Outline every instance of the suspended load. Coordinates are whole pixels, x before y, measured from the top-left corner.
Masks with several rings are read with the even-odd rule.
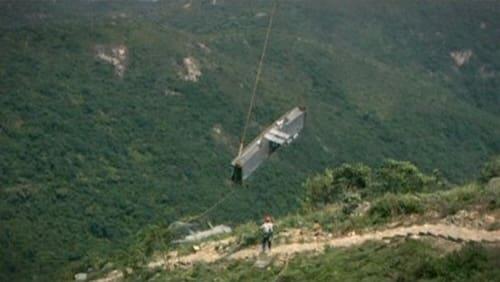
[[[243,149],[240,153],[232,162],[233,169],[232,180],[237,183],[241,183],[249,177],[269,156],[279,148],[290,144],[298,137],[304,126],[306,111],[305,107],[296,107],[281,117],[269,127],[265,130],[247,146],[243,148]]]

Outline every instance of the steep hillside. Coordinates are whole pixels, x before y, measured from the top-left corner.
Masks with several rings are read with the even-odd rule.
[[[173,227],[154,227],[146,231],[147,235],[139,237],[140,242],[123,255],[104,266],[92,265],[90,273],[79,273],[94,281],[187,281],[194,280],[215,281],[326,281],[341,279],[350,281],[369,280],[399,280],[410,281],[430,279],[459,281],[476,280],[491,281],[498,273],[500,248],[499,209],[500,178],[496,177],[486,185],[473,184],[445,191],[429,193],[401,192],[379,196],[370,192],[361,197],[363,201],[353,205],[353,201],[338,201],[323,207],[287,216],[276,221],[272,252],[263,255],[260,250],[258,226],[253,222],[237,227],[234,235],[221,235],[217,238],[177,245],[171,244]]]
[[[297,143],[276,155],[249,180],[248,187],[233,187],[229,182],[229,162],[236,152],[270,9],[270,1],[17,1],[9,0],[0,2],[0,280],[45,280],[57,276],[54,265],[76,265],[129,246],[130,237],[149,224],[167,224],[177,219],[204,211],[233,189],[237,189],[222,206],[209,214],[211,221],[235,223],[259,217],[264,211],[279,215],[296,210],[305,195],[301,184],[307,175],[328,165],[359,161],[378,165],[386,158],[408,159],[428,171],[440,167],[444,176],[458,183],[473,178],[486,157],[500,151],[499,51],[498,46],[500,4],[488,1],[475,3],[468,1],[396,3],[389,1],[280,1],[249,136],[253,136],[274,119],[297,104],[307,105],[309,112],[306,130]]]

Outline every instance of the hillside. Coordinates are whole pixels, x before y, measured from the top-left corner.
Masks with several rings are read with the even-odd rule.
[[[475,183],[445,191],[426,193],[405,192],[387,193],[382,196],[367,191],[358,201],[335,201],[320,208],[309,209],[277,220],[272,251],[264,256],[260,251],[258,226],[253,222],[237,227],[235,233],[188,243],[171,244],[173,227],[153,227],[126,253],[105,264],[94,265],[89,269],[98,269],[84,274],[92,281],[189,281],[193,280],[214,281],[327,281],[338,280],[357,281],[366,279],[381,281],[401,280],[406,281],[426,280],[467,281],[493,281],[499,273],[500,235],[499,207],[500,177],[490,179],[487,184]],[[344,185],[341,191],[358,194],[363,188]],[[323,189],[321,193],[328,193],[328,189]],[[308,184],[308,191],[314,188]],[[408,180],[412,177],[401,177]]]
[[[235,224],[258,218],[266,211],[278,216],[299,210],[306,193],[302,183],[314,172],[346,162],[361,162],[378,167],[387,158],[410,160],[428,174],[434,173],[456,183],[468,182],[477,176],[482,163],[490,156],[500,152],[499,19],[500,4],[493,1],[476,2],[460,1],[397,3],[390,1],[280,1],[249,134],[253,136],[286,111],[297,105],[307,105],[308,117],[305,132],[291,147],[276,154],[241,188],[229,184],[229,164],[237,149],[270,9],[270,1],[161,1],[65,1],[5,0],[0,5],[0,280],[53,280],[80,266],[127,249],[135,235],[149,225],[164,225],[202,212],[235,189],[226,202],[200,221]]]

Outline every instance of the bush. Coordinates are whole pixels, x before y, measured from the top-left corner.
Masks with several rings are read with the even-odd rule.
[[[140,232],[136,236],[135,243],[132,247],[131,253],[140,253],[142,257],[146,258],[151,256],[155,251],[165,252],[169,250],[170,244],[173,239],[172,234],[167,225],[151,225],[146,227]]]
[[[387,194],[379,200],[377,200],[369,210],[369,215],[383,219],[401,215],[418,214],[424,212],[425,208],[421,200],[417,196],[411,195],[401,195]]]
[[[377,171],[377,181],[378,179],[377,187],[379,191],[384,192],[400,193],[403,192],[417,192],[422,191],[426,183],[426,176],[413,164],[406,161],[386,160]]]
[[[257,244],[259,242],[260,238],[260,230],[256,223],[252,222],[239,226],[236,231],[238,239],[238,244],[240,247],[244,247]]]
[[[338,192],[334,190],[336,188],[332,185],[333,181],[333,173],[331,169],[327,169],[323,175],[316,175],[313,177],[307,179],[304,185],[307,194],[306,199],[306,206],[310,207],[315,206],[321,206],[325,204],[330,203],[334,201]]]
[[[365,189],[371,185],[372,173],[371,168],[362,164],[344,164],[339,167],[332,169],[327,169],[324,174],[315,176],[312,178],[308,178],[304,186],[306,187],[307,193],[306,203],[310,206],[316,207],[335,202],[342,201],[346,198],[346,194],[351,194]]]
[[[352,213],[359,205],[361,202],[361,197],[359,193],[355,193],[349,192],[344,194],[344,196],[342,200],[343,204],[343,208],[342,209],[343,213],[347,215]]]
[[[491,248],[486,248],[476,243],[468,243],[461,249],[440,258],[432,258],[423,263],[414,271],[414,278],[434,279],[438,277],[445,281],[492,281],[497,279],[499,273],[497,265],[497,254],[499,249],[495,247]]]
[[[491,179],[495,177],[500,177],[500,155],[494,157],[488,162],[484,165],[481,171],[480,176],[480,181],[484,183],[486,183]]]
[[[371,185],[371,175],[372,173],[371,168],[363,164],[353,164],[355,165],[348,164],[344,164],[333,170],[334,182],[338,185],[340,185],[345,188],[345,190],[359,189],[363,189]]]

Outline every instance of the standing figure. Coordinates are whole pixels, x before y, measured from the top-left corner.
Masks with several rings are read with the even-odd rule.
[[[260,228],[261,229],[263,234],[262,245],[262,252],[266,252],[266,244],[267,246],[268,251],[271,251],[271,242],[273,234],[273,225],[272,218],[268,215],[264,217],[264,222]]]

